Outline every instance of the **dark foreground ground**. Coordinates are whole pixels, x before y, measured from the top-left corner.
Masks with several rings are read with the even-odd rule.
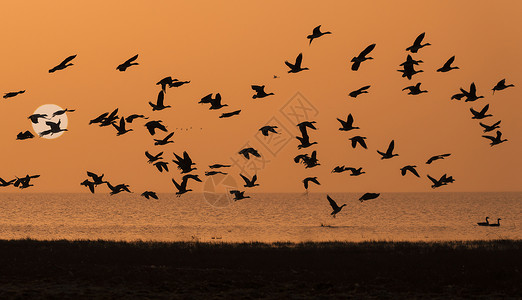
[[[233,244],[205,243],[167,243],[91,241],[68,241],[0,240],[0,299],[13,298],[25,299],[30,298],[123,298],[127,299],[144,298],[214,298],[229,299],[238,298],[301,299],[364,298],[387,299],[435,298],[444,299],[467,298],[476,299],[507,298],[522,299],[522,241],[502,240],[490,241],[425,243],[391,242],[268,244],[256,243]]]

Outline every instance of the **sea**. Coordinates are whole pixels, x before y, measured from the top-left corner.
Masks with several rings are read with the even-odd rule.
[[[128,193],[111,196],[107,194],[0,194],[0,239],[75,240],[156,241],[247,242],[368,241],[421,241],[522,239],[522,192],[478,193],[383,193],[376,199],[359,202],[360,193],[332,193],[328,194],[340,205],[347,204],[334,219],[330,214],[332,210],[324,193],[247,193],[251,197],[236,202],[225,193],[188,193],[179,197],[174,194],[158,194],[159,199],[146,199],[137,193]],[[501,218],[499,227],[478,226],[476,222],[484,222],[487,215],[492,223]]]

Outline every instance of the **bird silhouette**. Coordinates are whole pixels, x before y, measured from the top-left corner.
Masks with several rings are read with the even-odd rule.
[[[189,155],[185,150],[183,153],[183,157],[180,156],[175,153],[173,153],[176,159],[171,161],[177,164],[177,168],[182,171],[182,174],[191,172],[192,171],[198,169],[191,167],[196,164],[192,161],[192,160]]]
[[[300,149],[309,147],[315,144],[317,144],[317,142],[310,142],[310,138],[307,132],[306,127],[300,127],[304,129],[302,131],[301,129],[302,136],[296,136],[296,140],[297,138],[300,142],[301,143],[297,146],[299,150]]]
[[[322,33],[320,29],[321,25],[319,25],[313,29],[313,33],[312,34],[307,36],[307,39],[310,39],[309,44],[310,46],[313,40],[322,36],[326,34],[331,34],[331,32],[329,31],[323,32]]]
[[[497,218],[497,223],[492,223],[488,225],[494,227],[498,227],[500,226],[500,222],[498,222],[502,219],[501,218]]]
[[[352,115],[353,114],[349,114],[345,122],[343,119],[337,118],[337,119],[341,124],[342,127],[338,129],[341,131],[349,131],[355,129],[361,129],[358,127],[354,127],[353,125],[354,119]]]
[[[411,55],[408,54],[407,57],[406,61],[400,64],[399,66],[409,67],[413,67],[414,65],[418,65],[424,61],[420,60],[417,60],[413,59]]]
[[[160,156],[164,153],[162,152],[161,152],[155,155],[150,154],[148,151],[145,151],[145,154],[148,159],[148,163],[150,164],[155,162],[156,161],[160,159],[164,159]]]
[[[489,226],[489,217],[486,217],[486,222],[478,222],[477,225],[480,226]]]
[[[158,161],[152,164],[161,172],[163,172],[164,169],[167,173],[169,171],[168,166],[168,162],[160,161]]]
[[[437,180],[429,175],[426,176],[430,179],[430,181],[433,183],[431,187],[434,189],[441,186],[446,185],[447,185],[448,182],[444,179],[446,179],[446,174],[445,174],[438,180]]]
[[[132,192],[128,189],[129,187],[129,185],[125,184],[119,184],[115,186],[112,185],[108,182],[106,182],[107,185],[111,191],[110,194],[111,196],[119,193],[125,191],[129,193],[131,193]]]
[[[327,199],[329,202],[329,203],[333,210],[331,214],[335,219],[337,213],[339,213],[346,204],[344,204],[340,206],[338,206],[336,202],[328,195],[327,194]]]
[[[514,85],[512,84],[506,85],[505,82],[506,79],[502,79],[494,86],[492,90],[493,90],[493,94],[497,91],[503,90],[509,87],[514,87]],[[4,97],[5,99],[5,96]]]
[[[379,193],[366,193],[364,194],[359,198],[360,202],[365,202],[363,201],[371,200],[376,198],[381,194]]]
[[[181,184],[179,184],[173,179],[171,179],[173,183],[178,191],[176,193],[177,197],[179,197],[183,194],[187,192],[192,191],[192,189],[187,189],[187,184],[189,179],[192,179],[199,182],[203,182],[199,179],[198,175],[187,174],[182,177],[182,181]]]
[[[17,134],[17,136],[16,140],[24,140],[32,138],[34,138],[34,135],[29,131],[24,131],[26,132],[21,132]]]
[[[257,179],[257,175],[254,175],[251,180],[245,176],[241,174],[239,174],[241,178],[245,181],[245,183],[244,187],[253,187],[258,186],[260,185],[256,183]]]
[[[304,187],[307,191],[310,183],[311,182],[317,184],[315,185],[320,185],[319,180],[318,182],[317,177],[308,177],[306,178],[302,181],[304,185]]]
[[[221,93],[217,93],[215,97],[216,98],[212,98],[212,94],[209,94],[203,97],[198,103],[207,104],[205,103],[210,103],[211,105],[209,108],[210,110],[219,109],[223,107],[228,106],[227,104],[221,104],[222,98],[220,94]]]
[[[261,157],[257,150],[251,147],[249,147],[241,149],[238,153],[242,155],[247,159],[251,158],[250,157],[250,155],[252,155],[256,157]]]
[[[239,115],[241,111],[242,110],[238,110],[234,111],[225,113],[223,113],[218,117],[221,118],[228,118],[235,115]]]
[[[71,109],[66,109],[68,108],[62,110],[58,110],[54,112],[53,113],[51,117],[52,118],[56,117],[54,116],[59,116],[65,114],[67,112],[75,112],[75,110]]]
[[[119,125],[114,124],[114,123],[112,124],[113,126],[117,131],[117,136],[123,135],[124,134],[130,131],[133,131],[133,129],[126,129],[126,124],[125,119],[123,116],[120,118],[120,122]]]
[[[386,153],[380,152],[382,151],[377,150],[378,153],[382,156],[381,159],[389,159],[395,156],[398,156],[398,154],[393,154],[394,146],[394,140],[392,140],[389,145],[388,149],[387,149]]]
[[[39,136],[42,137],[49,134],[52,135],[63,131],[67,131],[68,130],[64,128],[60,128],[61,120],[60,120],[56,123],[50,121],[46,121],[45,124],[49,126],[50,129],[43,131],[39,133]]]
[[[264,91],[265,85],[260,86],[258,85],[251,85],[251,88],[257,93],[252,96],[253,99],[259,98],[263,98],[272,95],[274,95],[274,93],[268,93],[268,94]]]
[[[334,167],[334,169],[330,172],[333,173],[341,173],[349,170],[343,165],[344,166],[338,166]]]
[[[496,131],[496,135],[495,137],[486,135],[481,136],[488,139],[491,141],[490,146],[494,146],[509,140],[505,139],[502,139],[502,133],[498,130]]]
[[[190,83],[192,81],[181,81],[177,79],[173,79],[171,83],[169,83],[169,88],[182,86],[182,85]]]
[[[143,116],[145,115],[139,114],[132,114],[128,116],[125,119],[126,122],[128,123],[132,123],[134,120],[139,118],[148,119],[148,117]]]
[[[153,102],[149,101],[149,105],[152,107],[152,111],[159,111],[171,107],[170,105],[166,106],[164,104],[164,93],[162,89],[158,94],[157,98],[156,103],[151,103]]]
[[[368,93],[368,91],[367,91],[371,86],[372,85],[369,85],[362,87],[349,93],[349,96],[355,98],[359,95],[364,93]]]
[[[481,98],[485,98],[482,96],[477,96],[476,91],[476,87],[474,83],[471,83],[469,92],[465,90],[462,88],[460,88],[461,94],[457,94],[452,97],[452,98],[458,95],[460,96],[462,93],[466,98],[465,102],[470,102],[475,101]],[[460,100],[459,98],[458,100]]]
[[[25,90],[21,90],[21,91],[12,92],[8,92],[4,94],[3,98],[6,99],[14,97],[20,94],[26,93],[25,92]]]
[[[172,77],[170,76],[166,77],[165,77],[156,83],[156,85],[160,85],[163,92],[166,92],[166,87],[172,83],[173,81]]]
[[[499,124],[502,122],[500,120],[495,123],[491,125],[487,125],[482,123],[483,122],[478,123],[484,128],[484,133],[486,133],[494,130],[500,128]]]
[[[79,184],[89,188],[90,192],[94,194],[95,192],[95,186],[94,182],[90,181],[87,179],[85,180],[81,183]]]
[[[92,178],[93,182],[96,186],[105,183],[107,183],[107,181],[103,181],[104,174],[100,175],[98,175],[92,172],[88,171],[87,170],[87,175]]]
[[[211,176],[219,174],[225,175],[229,174],[224,172],[218,171],[206,171],[205,174],[205,176]]]
[[[351,167],[347,167],[346,170],[348,170],[352,172],[350,175],[351,176],[357,176],[367,173],[363,171],[362,172],[362,167],[357,168]]]
[[[213,169],[220,168],[224,168],[231,167],[231,165],[217,164],[212,164],[214,165],[209,165],[209,168]]]
[[[167,136],[162,139],[154,139],[155,142],[154,145],[164,145],[170,143],[174,143],[174,141],[168,140],[173,136],[174,132],[172,132],[167,135]]]
[[[234,196],[233,200],[238,201],[243,199],[250,198],[250,196],[246,196],[244,195],[245,191],[234,190],[230,190],[229,193],[233,195],[235,195]]]
[[[372,44],[368,46],[357,56],[352,58],[351,61],[353,63],[351,67],[351,68],[353,71],[357,71],[359,68],[361,63],[367,60],[372,59],[374,58],[372,57],[365,57],[375,48],[376,44]]]
[[[102,127],[111,125],[116,122],[117,119],[119,118],[117,114],[118,112],[118,108],[114,109],[109,115],[102,119],[99,126]]]
[[[275,129],[279,127],[275,126],[273,126],[267,125],[260,128],[259,131],[261,131],[262,135],[267,136],[269,135],[269,131],[270,132],[274,133],[279,134]]]
[[[157,194],[155,192],[151,191],[146,191],[142,193],[141,196],[146,197],[144,198],[148,199],[152,198],[157,200],[158,198]]]
[[[49,120],[48,115],[46,114],[33,114],[29,116],[28,119],[30,119],[32,123],[36,124],[39,123],[39,119],[41,118]]]
[[[138,65],[138,63],[134,62],[138,57],[138,54],[136,54],[136,55],[127,60],[123,63],[119,65],[118,65],[116,69],[122,72],[126,71],[126,69],[134,65]]]
[[[427,160],[426,164],[430,164],[435,161],[441,159],[443,159],[450,156],[452,154],[448,153],[446,154],[436,155],[431,157]]]
[[[422,44],[422,42],[425,36],[425,33],[421,33],[415,40],[413,44],[404,50],[409,51],[413,53],[417,53],[418,51],[419,50],[424,47],[427,46],[432,45],[429,43]]]
[[[106,112],[97,117],[89,121],[89,125],[96,123],[100,123],[104,121],[102,120],[106,120],[105,119],[109,114],[110,113]]]
[[[489,103],[482,108],[480,112],[475,110],[472,108],[470,108],[470,110],[473,115],[472,119],[482,119],[487,117],[491,117],[493,115],[489,114],[486,114],[489,108]]]
[[[291,69],[287,72],[290,73],[297,73],[304,70],[310,70],[307,68],[303,68],[301,67],[302,61],[302,53],[300,53],[296,58],[294,65],[287,61],[285,61],[285,64]]]
[[[417,167],[414,165],[408,165],[406,166],[405,166],[400,169],[401,171],[401,175],[404,176],[406,175],[407,171],[409,171],[417,177],[421,178],[420,177],[420,176],[415,168]]]
[[[15,188],[16,187],[17,187],[21,189],[24,189],[35,185],[30,184],[30,180],[35,178],[39,178],[41,176],[39,175],[28,175],[28,173],[25,177],[19,178],[17,176],[13,184]]]
[[[69,62],[71,61],[78,55],[72,55],[63,60],[61,63],[56,66],[52,68],[47,72],[52,73],[56,72],[54,71],[62,70],[68,67],[73,65],[73,64]]]
[[[407,89],[409,90],[408,95],[417,95],[422,93],[426,93],[429,91],[425,90],[421,90],[420,87],[421,83],[420,82],[413,86],[408,86],[402,89],[402,91],[406,90]]]
[[[4,187],[8,186],[12,184],[17,180],[15,179],[13,179],[9,181],[6,181],[2,178],[0,178],[0,187]]]
[[[351,138],[350,137],[352,148],[354,148],[355,149],[357,145],[358,144],[365,149],[367,149],[367,146],[365,141],[366,137],[359,136],[355,136]]]
[[[146,127],[150,134],[151,135],[155,135],[156,131],[156,129],[166,132],[167,132],[167,130],[166,126],[163,125],[161,120],[150,121],[148,122],[144,125]]]
[[[437,69],[437,72],[448,72],[454,69],[459,69],[459,67],[453,67],[450,65],[454,62],[455,56],[452,56],[451,58],[447,60],[441,68]]]
[[[295,163],[299,163],[302,162],[305,166],[305,168],[311,168],[320,165],[318,162],[317,156],[317,152],[314,150],[311,155],[312,156],[308,156],[308,154],[304,154],[298,155],[295,157],[294,156],[294,161]]]
[[[415,74],[423,72],[423,70],[415,70],[414,65],[412,64],[407,64],[403,65],[403,70],[397,70],[397,71],[402,73],[402,77],[407,77],[410,81],[412,78]]]

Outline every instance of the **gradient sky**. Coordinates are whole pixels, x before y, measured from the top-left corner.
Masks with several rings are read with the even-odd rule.
[[[176,192],[170,180],[182,178],[171,162],[173,152],[180,154],[186,149],[196,163],[201,179],[208,164],[229,163],[231,158],[242,161],[236,152],[249,142],[268,162],[257,171],[260,185],[255,192],[294,192],[303,190],[301,180],[308,176],[317,176],[323,185],[310,189],[316,192],[387,192],[432,191],[426,173],[438,178],[446,172],[457,181],[435,191],[519,191],[522,183],[522,117],[522,39],[522,1],[364,1],[158,1],[154,2],[136,1],[10,1],[1,3],[3,35],[0,62],[0,92],[27,90],[24,94],[0,102],[2,113],[0,178],[8,179],[29,174],[41,174],[30,189],[20,191],[12,187],[2,188],[0,192],[88,192],[78,184],[86,178],[86,170],[105,175],[113,184],[128,183],[133,191]],[[135,130],[117,138],[115,128],[88,125],[88,120],[119,107],[119,116],[142,112],[153,120],[161,119],[174,133],[174,144],[155,146],[141,119],[129,126]],[[42,104],[54,104],[77,111],[69,114],[68,132],[56,139],[14,140],[18,132],[32,129],[28,117]],[[297,150],[296,124],[285,110],[304,98],[313,106],[310,119],[317,121],[318,130],[310,133],[311,139],[319,144],[304,150]],[[483,121],[488,124],[502,119],[501,130],[508,142],[490,148],[476,119],[472,120],[469,108],[481,109],[487,102],[494,117]],[[432,44],[413,56],[424,61],[420,68],[425,70],[409,81],[396,71],[407,56],[406,49],[422,31],[427,33],[424,41]],[[284,127],[291,140],[274,155],[261,144],[257,130],[270,120]],[[168,90],[164,101],[173,108],[153,113],[147,101],[155,101],[159,88],[155,83],[165,76],[192,81],[188,85]],[[451,101],[450,97],[462,87],[468,89],[472,81],[485,98],[472,103]],[[163,150],[171,171],[162,174],[146,162],[145,150],[155,153]],[[372,42],[378,45],[370,55],[376,59],[363,63],[359,71],[351,72],[349,61]],[[208,106],[196,103],[205,95],[220,92],[228,107],[219,111],[209,111]],[[293,156],[317,150],[320,166],[309,170],[293,162]],[[357,177],[329,172],[337,165],[363,167],[367,174]],[[311,70],[289,75],[284,60],[292,61],[302,51],[303,65]],[[358,132],[340,132],[338,118],[345,118],[350,112],[354,116]],[[72,54],[78,54],[72,67],[49,75],[48,70]],[[306,37],[318,24],[334,34],[319,38],[309,46]],[[393,138],[399,157],[382,161],[375,150],[385,150]],[[369,150],[351,149],[348,138],[356,135],[366,136]],[[409,97],[401,88],[420,82],[430,93]],[[417,164],[422,178],[400,176],[399,168],[408,164]],[[252,84],[266,85],[266,92],[274,92],[275,96],[253,100]],[[452,55],[460,69],[445,73],[434,72]],[[122,73],[115,67],[136,53],[139,64]],[[491,88],[503,78],[517,86],[492,95]],[[372,85],[370,92],[353,100],[347,93],[368,84]],[[451,157],[428,166],[424,163],[431,155],[452,153]],[[219,119],[221,112],[242,109],[239,117]],[[238,181],[239,168],[229,170]],[[192,186],[195,191],[203,189],[201,184]]]

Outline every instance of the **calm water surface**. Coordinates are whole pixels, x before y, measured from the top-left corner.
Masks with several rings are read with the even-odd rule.
[[[495,239],[522,239],[522,193],[384,193],[379,198],[362,203],[357,200],[361,194],[346,193],[329,195],[340,204],[347,204],[334,220],[330,215],[331,210],[325,194],[250,194],[252,198],[234,202],[222,194],[188,194],[178,198],[173,194],[159,194],[160,200],[148,200],[136,194],[120,194],[113,196],[101,194],[0,194],[0,239],[32,238],[37,239],[90,239],[178,241],[261,241],[265,242],[282,241],[325,241],[398,240],[413,241]],[[500,227],[480,227],[475,224],[484,221],[486,215],[495,223],[497,218],[502,218]]]

